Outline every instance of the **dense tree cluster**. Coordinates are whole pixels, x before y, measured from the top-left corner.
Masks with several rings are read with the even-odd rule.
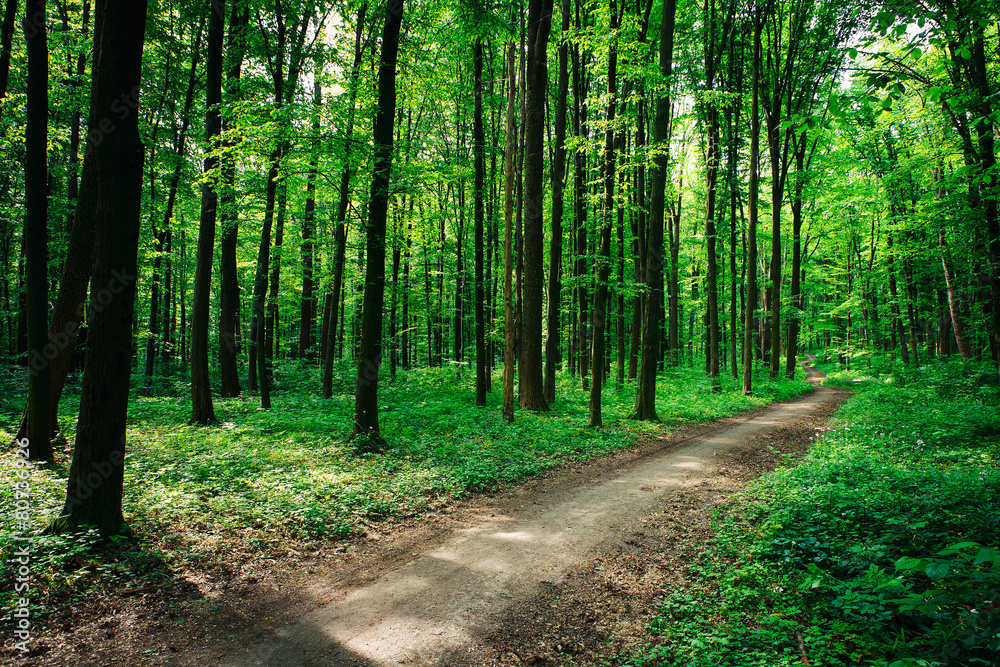
[[[329,397],[341,361],[356,368],[355,437],[362,449],[380,449],[378,383],[418,366],[475,367],[477,405],[486,406],[495,367],[503,366],[503,413],[545,409],[558,400],[556,374],[574,375],[590,393],[590,425],[601,426],[601,393],[606,383],[637,381],[636,419],[656,420],[656,373],[667,365],[702,363],[713,387],[728,372],[750,393],[752,364],[790,375],[803,345],[836,346],[845,360],[878,349],[913,365],[935,354],[1000,359],[1000,273],[994,99],[998,89],[997,4],[991,0],[957,0],[932,7],[907,0],[887,0],[879,5],[828,0],[573,0],[524,2],[403,0],[207,0],[184,2],[6,0],[0,48],[0,155],[9,167],[0,173],[0,356],[28,368],[28,398],[21,429],[37,458],[48,459],[66,375],[85,358],[74,475],[114,459],[116,472],[99,485],[119,485],[130,375],[148,396],[163,375],[190,373],[193,423],[214,423],[213,397],[258,393],[264,409],[281,403],[272,368],[278,360],[322,368],[316,392]],[[110,532],[122,521],[87,504],[117,502],[112,490],[67,501],[66,523],[97,523]]]

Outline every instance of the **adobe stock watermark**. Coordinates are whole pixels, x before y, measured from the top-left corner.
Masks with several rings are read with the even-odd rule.
[[[24,438],[17,441],[16,460],[16,475],[13,482],[15,505],[12,513],[14,530],[13,537],[15,548],[8,562],[14,566],[14,595],[10,618],[13,626],[14,648],[23,653],[30,651],[31,629],[30,603],[31,545],[33,538],[31,534],[31,494],[29,452],[29,440]]]

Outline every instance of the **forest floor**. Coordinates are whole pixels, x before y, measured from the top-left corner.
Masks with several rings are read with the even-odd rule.
[[[486,665],[598,665],[647,641],[649,612],[666,584],[679,583],[710,537],[713,509],[755,477],[805,453],[811,439],[847,397],[848,390],[817,386],[822,374],[808,370],[815,390],[797,399],[703,424],[680,427],[668,434],[588,462],[572,464],[500,491],[449,504],[427,514],[372,525],[363,540],[260,561],[242,575],[201,581],[177,579],[165,589],[115,591],[123,599],[108,614],[69,612],[64,636],[47,636],[45,650],[28,658],[24,665],[386,665],[409,664]]]

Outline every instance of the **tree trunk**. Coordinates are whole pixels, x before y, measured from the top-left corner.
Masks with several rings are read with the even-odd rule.
[[[570,0],[561,0],[561,40],[558,50],[559,65],[555,115],[555,143],[551,166],[552,192],[552,213],[548,291],[547,330],[544,375],[544,399],[550,404],[555,401],[555,382],[556,368],[561,360],[560,340],[561,272],[563,234],[562,225],[564,197],[566,154],[567,103],[569,80],[568,64],[569,48],[566,38],[570,30]]]
[[[476,371],[476,407],[484,407],[486,403],[488,366],[487,362],[486,341],[484,270],[484,213],[485,163],[484,158],[485,144],[482,101],[483,47],[482,38],[477,38],[474,44],[473,58],[474,72],[474,107],[473,130],[475,179],[474,192],[474,251]]]
[[[114,58],[101,59],[94,75],[91,118],[120,118],[112,110],[123,100],[129,100],[133,113],[127,113],[93,150],[98,169],[97,246],[93,283],[100,288],[92,293],[91,308],[103,314],[91,319],[80,406],[75,449],[69,476],[66,501],[60,517],[54,522],[53,530],[66,530],[86,525],[96,526],[103,537],[128,531],[121,509],[131,356],[123,353],[132,343],[144,153],[139,135],[136,93],[139,89],[146,14],[146,0],[106,0],[100,52],[116,54]]]
[[[28,62],[26,103],[25,158],[25,207],[24,236],[27,343],[29,354],[27,413],[28,459],[52,461],[53,455],[50,439],[51,434],[49,400],[51,348],[47,336],[48,300],[48,251],[48,181],[47,177],[48,131],[48,57],[45,0],[26,0],[24,27]]]
[[[316,179],[318,175],[318,155],[320,151],[319,137],[320,131],[320,112],[322,101],[321,79],[323,63],[322,52],[318,51],[316,58],[313,98],[314,107],[312,126],[314,144],[310,154],[309,172],[307,178],[307,196],[303,213],[301,254],[303,271],[298,353],[299,357],[311,361],[316,360],[316,354],[314,333],[317,307],[314,292],[314,267],[315,203]]]
[[[506,114],[504,168],[505,179],[504,202],[504,342],[504,362],[502,384],[502,419],[509,424],[514,422],[514,371],[516,351],[516,338],[513,293],[513,254],[512,249],[515,166],[514,159],[516,138],[515,109],[517,94],[517,76],[515,66],[515,44],[512,39],[508,44],[507,60],[508,72],[508,90]]]
[[[543,256],[544,252],[543,215],[544,193],[543,171],[545,116],[545,105],[547,89],[547,48],[550,29],[553,0],[529,0],[527,21],[526,92],[524,125],[523,226],[524,271],[523,278],[522,331],[519,377],[521,390],[519,400],[521,409],[548,410],[543,391],[542,322],[544,278]]]
[[[393,126],[396,102],[396,66],[403,1],[388,4],[383,32],[378,80],[378,104],[373,135],[374,149],[374,174],[372,184],[366,233],[367,258],[361,344],[356,385],[354,428],[351,437],[362,439],[361,450],[379,451],[383,443],[379,429],[378,396],[378,373],[382,348],[382,330],[385,272],[385,240],[393,141]]]
[[[792,223],[792,239],[793,245],[790,296],[791,311],[788,320],[788,333],[785,374],[788,379],[794,379],[797,350],[799,326],[803,306],[800,281],[801,271],[801,228],[803,220],[802,211],[802,196],[805,174],[804,160],[807,144],[806,140],[807,134],[804,130],[798,139],[800,143],[795,149],[796,170],[791,203]]]
[[[751,140],[750,153],[748,208],[747,273],[743,360],[742,395],[750,395],[752,391],[752,375],[754,355],[753,333],[755,326],[758,290],[757,279],[757,259],[758,191],[759,141],[760,129],[759,102],[761,57],[761,19],[759,9],[755,9],[754,18],[754,39],[751,82],[752,94],[750,125],[750,136]]]
[[[220,273],[221,279],[219,331],[220,396],[225,397],[235,397],[241,394],[237,357],[237,331],[240,309],[240,293],[236,254],[238,243],[239,212],[236,203],[235,178],[235,159],[229,149],[222,156],[223,189],[220,198],[221,231],[220,242]],[[246,41],[244,34],[249,19],[249,10],[245,0],[234,0],[230,22],[227,55],[231,58],[226,87],[229,96],[234,97],[239,86]],[[232,149],[233,141],[227,138],[225,148]],[[227,121],[223,119],[223,134],[227,129]]]
[[[6,97],[8,86],[14,28],[18,5],[17,0],[6,0],[3,19],[0,28],[0,102]]]
[[[594,293],[591,348],[591,366],[592,378],[589,407],[589,423],[591,427],[600,427],[602,423],[602,391],[605,374],[605,328],[608,317],[608,284],[611,268],[611,256],[610,251],[612,227],[614,216],[614,190],[616,170],[616,162],[613,127],[617,105],[617,45],[613,40],[609,48],[608,73],[608,95],[604,151],[602,169],[604,198],[596,264],[597,280]],[[609,0],[610,31],[614,32],[618,29],[616,0]]]
[[[960,311],[960,306],[957,296],[956,276],[954,271],[949,248],[946,239],[943,226],[938,227],[938,240],[947,292],[947,298],[951,321],[957,346],[964,362],[969,361],[972,357],[971,347],[966,335],[964,323]]]
[[[208,339],[211,281],[218,199],[217,187],[209,180],[202,184],[202,198],[191,322],[191,351],[192,416],[189,423],[206,424],[215,421],[210,384]],[[221,93],[225,0],[209,0],[208,58],[206,62],[206,142],[214,153],[218,148],[221,131]],[[218,157],[210,152],[204,163],[204,174],[213,175],[218,164]]]

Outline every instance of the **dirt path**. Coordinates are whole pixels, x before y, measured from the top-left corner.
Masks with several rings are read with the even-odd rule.
[[[820,386],[798,399],[761,410],[749,419],[728,421],[638,455],[586,483],[570,472],[493,503],[481,503],[467,520],[467,525],[423,544],[414,544],[409,558],[382,570],[368,582],[327,592],[328,602],[266,637],[214,658],[227,667],[267,666],[487,664],[555,664],[564,658],[577,664],[594,652],[586,640],[593,634],[598,643],[616,632],[602,616],[616,612],[598,589],[608,583],[600,574],[623,567],[619,560],[631,561],[644,572],[675,560],[685,548],[674,538],[699,527],[704,537],[711,507],[757,473],[779,462],[784,452],[803,452],[812,434],[842,402],[845,393]],[[670,569],[641,579],[638,592],[622,593],[617,597],[648,602],[662,582],[683,571],[681,562]],[[560,623],[580,615],[580,628],[559,631]],[[686,548],[697,547],[699,531],[687,535]],[[568,597],[573,608],[560,610],[558,601]],[[625,554],[630,538],[638,553]],[[630,623],[618,623],[619,639]],[[677,543],[677,554],[670,554],[670,542]]]

